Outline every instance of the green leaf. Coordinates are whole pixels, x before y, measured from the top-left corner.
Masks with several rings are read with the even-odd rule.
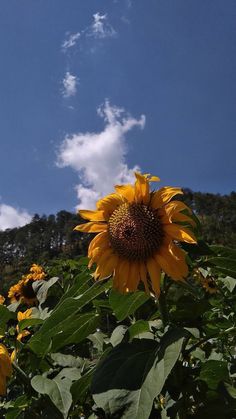
[[[40,345],[44,340],[48,341],[52,340],[52,350],[56,351],[63,346],[70,343],[78,343],[90,334],[94,332],[100,318],[92,312],[81,315],[79,311],[86,305],[99,295],[105,291],[111,286],[111,282],[109,281],[102,284],[100,283],[96,283],[82,294],[74,298],[68,298],[61,302],[53,311],[50,316],[46,319],[38,332],[30,339],[29,344],[30,348],[35,351],[38,355],[42,354]]]
[[[62,297],[58,304],[59,305],[66,299],[70,297],[75,297],[82,294],[87,290],[89,289],[89,285],[91,282],[91,276],[88,271],[85,271],[76,276],[74,285],[71,287],[69,289]]]
[[[202,368],[200,374],[199,379],[205,381],[210,389],[212,390],[216,390],[218,386],[219,382],[223,381],[229,378],[227,363],[222,361],[214,360],[209,360],[202,365]]]
[[[236,399],[236,388],[231,385],[227,383],[224,383],[224,385],[228,393],[232,398]]]
[[[16,409],[9,409],[6,414],[5,419],[17,419],[20,415],[22,411],[18,408],[14,408]]]
[[[78,343],[84,339],[89,335],[96,330],[99,320],[99,316],[96,316],[94,312],[91,312],[80,315],[78,314],[70,317],[70,320],[65,317],[58,322],[57,325],[55,323],[51,331],[47,329],[43,331],[43,327],[33,336],[29,342],[30,348],[39,355],[42,355],[42,349],[41,345],[45,345],[45,341],[47,345],[43,352],[45,356],[45,350],[57,351],[64,346],[73,343]]]
[[[84,374],[80,379],[73,383],[72,387],[71,388],[71,392],[74,404],[75,403],[77,402],[84,403],[86,397],[89,390],[93,374],[94,370],[94,368]]]
[[[122,341],[127,330],[127,326],[123,325],[119,325],[114,329],[110,338],[110,343],[111,343],[113,347],[118,345]]]
[[[128,328],[130,340],[132,340],[135,336],[140,335],[144,333],[149,332],[150,330],[149,322],[147,321],[142,320],[138,320]]]
[[[19,396],[16,400],[10,402],[10,405],[9,405],[4,408],[8,409],[5,417],[7,419],[14,419],[18,418],[21,414],[23,409],[25,409],[28,405],[28,400],[27,395],[21,395],[23,396]]]
[[[204,264],[205,264],[208,266],[214,266],[218,271],[223,273],[228,274],[234,278],[236,278],[236,259],[232,259],[228,257],[215,257],[207,260]]]
[[[37,297],[38,302],[39,300],[40,305],[46,301],[48,291],[59,279],[58,277],[54,277],[50,279],[46,281],[46,280],[35,281],[32,285]]]
[[[234,278],[229,276],[224,277],[226,278],[221,278],[219,279],[221,282],[223,286],[224,286],[231,292],[233,291],[236,285],[236,278]]]
[[[25,319],[21,320],[18,324],[20,332],[21,331],[28,327],[41,324],[43,323],[43,320],[42,319],[34,318],[27,318],[29,319]]]
[[[181,329],[168,330],[159,343],[150,339],[143,339],[139,340],[135,339],[130,343],[122,343],[111,350],[106,358],[101,361],[96,370],[93,377],[91,389],[96,405],[103,409],[107,415],[112,417],[116,415],[125,419],[133,418],[138,419],[148,419],[152,408],[154,398],[160,394],[166,379],[178,359],[181,350],[184,337],[188,333]]]
[[[66,345],[78,343],[85,339],[89,335],[95,331],[98,325],[100,320],[99,316],[92,312],[88,313],[82,315],[75,319],[74,318],[73,324],[66,322],[64,323],[63,328],[60,332],[53,336],[52,341],[52,351],[56,351]]]
[[[0,334],[4,334],[6,330],[6,325],[9,320],[16,317],[15,313],[9,310],[6,306],[2,305],[0,305]]]
[[[122,294],[114,290],[112,290],[110,294],[109,301],[112,308],[118,320],[121,321],[125,319],[127,317],[132,314],[142,305],[150,298],[145,292],[141,291],[137,291],[133,293]]]
[[[59,353],[52,353],[50,356],[56,364],[65,367],[82,367],[83,364],[84,366],[84,361],[82,358],[78,357],[73,357],[75,356]]]
[[[213,252],[219,256],[226,257],[230,258],[235,260],[236,258],[236,250],[227,247],[216,245],[211,245],[210,247]]]
[[[72,403],[72,396],[70,392],[70,388],[73,381],[79,378],[80,374],[79,370],[75,368],[64,368],[54,379],[50,379],[40,375],[33,377],[31,381],[31,384],[35,391],[41,394],[48,395],[53,403],[56,407],[62,414],[64,418],[67,418],[68,413]]]
[[[50,336],[45,336],[45,338],[43,340],[40,334],[37,337],[37,332],[30,340],[28,344],[30,348],[34,353],[43,358],[51,349],[52,343]]]
[[[103,349],[104,341],[104,337],[105,339],[106,335],[100,331],[96,331],[96,332],[87,336],[88,339],[92,342],[93,346],[98,352],[98,353],[102,353]]]

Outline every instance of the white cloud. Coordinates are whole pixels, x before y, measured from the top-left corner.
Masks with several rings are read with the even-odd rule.
[[[67,71],[63,80],[63,90],[62,92],[63,96],[67,98],[75,95],[77,91],[77,87],[78,81],[77,77],[73,75],[68,71]]]
[[[60,147],[58,155],[58,159],[57,163],[59,167],[70,167],[78,172],[81,182],[76,188],[79,203],[78,208],[94,208],[96,200],[100,197],[113,191],[113,184],[128,183],[133,181],[133,171],[140,169],[136,166],[130,169],[125,161],[127,150],[125,134],[135,127],[143,129],[145,124],[145,117],[143,114],[138,120],[125,113],[124,109],[111,106],[107,99],[104,105],[98,109],[98,114],[104,119],[105,125],[104,130],[99,133],[90,132],[86,133],[79,133],[66,136]]]
[[[67,39],[66,38],[62,44],[62,48],[63,52],[65,52],[70,48],[76,45],[77,42],[81,35],[80,32],[76,32],[78,33],[70,34],[69,32]]]
[[[91,30],[89,32],[90,37],[91,35],[95,37],[96,38],[104,39],[105,38],[112,37],[116,35],[116,31],[114,29],[110,24],[108,21],[107,14],[102,15],[98,12],[93,15],[93,22],[91,26]]]
[[[16,208],[13,207],[5,204],[0,204],[0,230],[4,230],[8,228],[20,227],[30,222],[32,218],[32,217],[27,211]]]

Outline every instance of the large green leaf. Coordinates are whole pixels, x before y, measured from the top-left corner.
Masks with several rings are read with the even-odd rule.
[[[82,294],[88,289],[89,289],[89,285],[91,282],[91,276],[88,271],[85,271],[76,276],[74,285],[68,289],[68,290],[62,297],[58,305],[59,305],[66,299],[70,297],[75,297]]]
[[[92,313],[87,313],[77,317],[73,322],[74,323],[65,322],[62,330],[52,337],[52,351],[56,351],[66,345],[78,343],[83,340],[96,330],[99,322],[99,316],[94,313],[96,312],[90,312]]]
[[[20,332],[21,331],[28,327],[36,325],[39,325],[43,323],[43,319],[35,318],[27,318],[29,319],[25,319],[21,320],[18,324]]]
[[[56,351],[66,345],[73,343],[78,343],[95,331],[99,321],[99,316],[95,316],[95,312],[90,312],[83,314],[76,313],[67,317],[60,317],[57,323],[53,323],[51,330],[47,328],[42,327],[31,339],[29,343],[30,348],[37,354],[43,356],[45,353],[45,344],[47,341],[47,345],[46,349],[52,351]],[[70,298],[64,302],[66,303]]]
[[[128,316],[132,314],[142,305],[149,299],[149,297],[146,293],[141,291],[137,291],[133,293],[122,294],[114,290],[112,290],[110,294],[110,299],[109,297],[110,304],[118,320],[121,321],[125,319]]]
[[[70,392],[70,388],[73,381],[77,380],[80,376],[80,371],[75,368],[64,368],[54,379],[50,379],[41,375],[36,376],[31,379],[31,384],[35,391],[41,394],[48,395],[53,403],[56,407],[62,414],[64,418],[67,418],[68,413],[72,403],[72,396]]]
[[[236,249],[232,249],[227,247],[216,245],[211,245],[210,247],[213,251],[213,252],[219,256],[230,258],[236,260]]]
[[[44,341],[44,349],[45,351],[45,340],[47,343],[46,347],[47,347],[56,351],[63,346],[70,343],[78,343],[96,329],[96,325],[98,321],[98,317],[96,317],[94,312],[92,313],[80,314],[80,310],[91,301],[110,287],[111,283],[109,281],[103,284],[99,283],[94,284],[91,288],[87,289],[84,293],[74,298],[70,297],[61,302],[53,311],[50,316],[46,319],[38,332],[33,336],[29,342],[30,348],[38,354],[42,356],[42,351],[39,343]]]
[[[108,416],[115,416],[126,419],[132,418],[139,419],[148,419],[153,405],[154,398],[160,394],[166,379],[178,359],[181,350],[184,337],[188,333],[181,329],[168,330],[159,343],[150,339],[143,339],[139,340],[135,339],[130,343],[122,343],[111,350],[108,355],[99,365],[93,376],[91,390],[95,401],[98,407],[102,408]]]
[[[218,271],[230,276],[236,278],[236,259],[233,259],[229,257],[215,257],[207,260],[205,263],[207,266],[211,266],[215,267]]]

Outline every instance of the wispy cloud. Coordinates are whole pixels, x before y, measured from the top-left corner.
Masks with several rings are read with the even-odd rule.
[[[122,109],[115,106],[111,106],[107,99],[104,105],[98,109],[99,116],[103,118],[105,125],[104,130],[98,133],[91,132],[74,134],[66,137],[62,143],[59,150],[57,163],[59,167],[70,167],[77,171],[81,182],[76,186],[77,196],[79,201],[78,208],[94,208],[96,200],[100,197],[108,193],[112,192],[114,184],[124,183],[133,181],[133,171],[140,169],[136,166],[130,169],[126,162],[127,147],[126,142],[126,134],[135,127],[144,128],[145,124],[145,116],[143,115],[138,119],[134,118]]]
[[[117,34],[115,30],[111,25],[108,20],[107,14],[102,15],[98,12],[93,15],[93,22],[90,28],[89,27],[88,35],[93,37],[102,39],[106,38],[113,37]]]
[[[73,75],[68,71],[67,71],[64,78],[62,82],[63,84],[62,95],[66,98],[73,96],[77,93],[77,89],[78,79],[75,75]]]
[[[8,228],[20,227],[30,222],[32,218],[32,217],[27,211],[12,207],[12,206],[4,204],[0,204],[0,230],[4,230]]]
[[[70,48],[71,48],[76,45],[77,42],[81,35],[80,32],[76,32],[78,33],[70,34],[72,33],[67,33],[67,37],[63,42],[61,47],[62,47],[63,52],[65,52]]]

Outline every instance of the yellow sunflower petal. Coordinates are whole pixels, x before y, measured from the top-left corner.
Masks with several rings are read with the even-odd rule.
[[[83,210],[79,210],[79,215],[83,218],[87,220],[96,221],[105,221],[104,214],[104,212],[102,211]]]
[[[190,217],[186,215],[181,213],[180,211],[187,210],[191,215],[191,211],[189,207],[182,202],[180,201],[171,201],[162,207],[158,212],[162,219],[162,223],[166,224],[171,222],[174,221],[187,222],[195,227],[196,223]]]
[[[159,182],[160,180],[160,178],[156,176],[151,176],[150,174],[147,174],[143,176],[147,176],[150,183],[151,182]]]
[[[100,264],[98,264],[96,271],[96,276],[102,279],[109,276],[113,274],[114,270],[116,267],[118,260],[118,256],[114,254],[109,254],[111,255],[107,256],[105,260]]]
[[[174,224],[166,224],[168,225],[163,225],[163,228],[166,233],[171,237],[174,239],[184,242],[195,244],[197,243],[194,233],[184,227]]]
[[[159,297],[160,293],[160,284],[161,274],[160,265],[152,258],[151,258],[147,260],[147,267],[149,275],[151,280],[153,291],[154,291],[156,296]]]
[[[188,273],[188,266],[186,262],[186,253],[180,247],[176,245],[172,242],[170,242],[169,247],[169,251],[175,258],[178,263],[179,267],[180,270],[183,277],[186,277]]]
[[[105,246],[103,247],[101,246],[96,248],[91,252],[90,259],[88,266],[90,268],[94,263],[98,263],[100,258],[105,258],[109,255],[111,254],[111,249]]]
[[[139,281],[139,264],[136,262],[132,262],[134,263],[130,263],[130,267],[128,281],[127,279],[126,285],[127,289],[129,292],[133,292],[137,290],[138,285]]]
[[[172,221],[175,222],[182,222],[187,223],[193,226],[194,228],[196,225],[196,224],[194,220],[186,215],[181,213],[175,213],[172,217]]]
[[[175,201],[175,200],[168,203],[164,206],[164,208],[168,215],[172,215],[176,212],[181,212],[179,211],[188,210],[186,211],[191,212],[190,208],[187,205],[180,201]]]
[[[152,208],[156,209],[160,208],[165,204],[169,202],[175,195],[179,194],[183,194],[183,192],[181,188],[173,187],[164,187],[160,189],[152,194],[151,203]]]
[[[141,173],[135,172],[136,179],[137,179],[135,183],[135,198],[136,202],[141,202],[147,205],[148,204],[150,199],[149,186],[149,182],[146,176],[139,174]]]
[[[134,200],[135,193],[134,186],[130,184],[125,184],[127,185],[116,185],[115,188],[117,193],[119,194],[129,202],[133,202]]]
[[[147,269],[144,262],[139,262],[139,275],[140,279],[143,283],[145,288],[146,293],[148,294],[150,293],[148,285],[147,276]]]
[[[127,260],[120,260],[115,270],[114,280],[113,282],[114,288],[123,293],[125,292],[127,279],[129,275],[130,266],[130,262]]]
[[[98,201],[96,205],[97,205],[97,209],[104,212],[104,216],[106,220],[108,220],[112,214],[119,206],[123,204],[123,199],[119,194],[115,193],[108,195],[104,198]]]
[[[91,254],[94,249],[98,247],[98,248],[100,247],[104,248],[105,247],[109,247],[109,237],[107,232],[105,231],[96,235],[90,243],[88,250],[88,257],[91,257]]]
[[[103,223],[89,222],[84,224],[78,225],[73,229],[81,232],[94,233],[105,231],[107,230],[107,224]]]
[[[184,280],[184,278],[187,274],[186,269],[186,263],[182,259],[178,259],[173,253],[169,251],[168,247],[162,247],[159,251],[155,256],[155,259],[165,273],[173,279],[176,280]]]

